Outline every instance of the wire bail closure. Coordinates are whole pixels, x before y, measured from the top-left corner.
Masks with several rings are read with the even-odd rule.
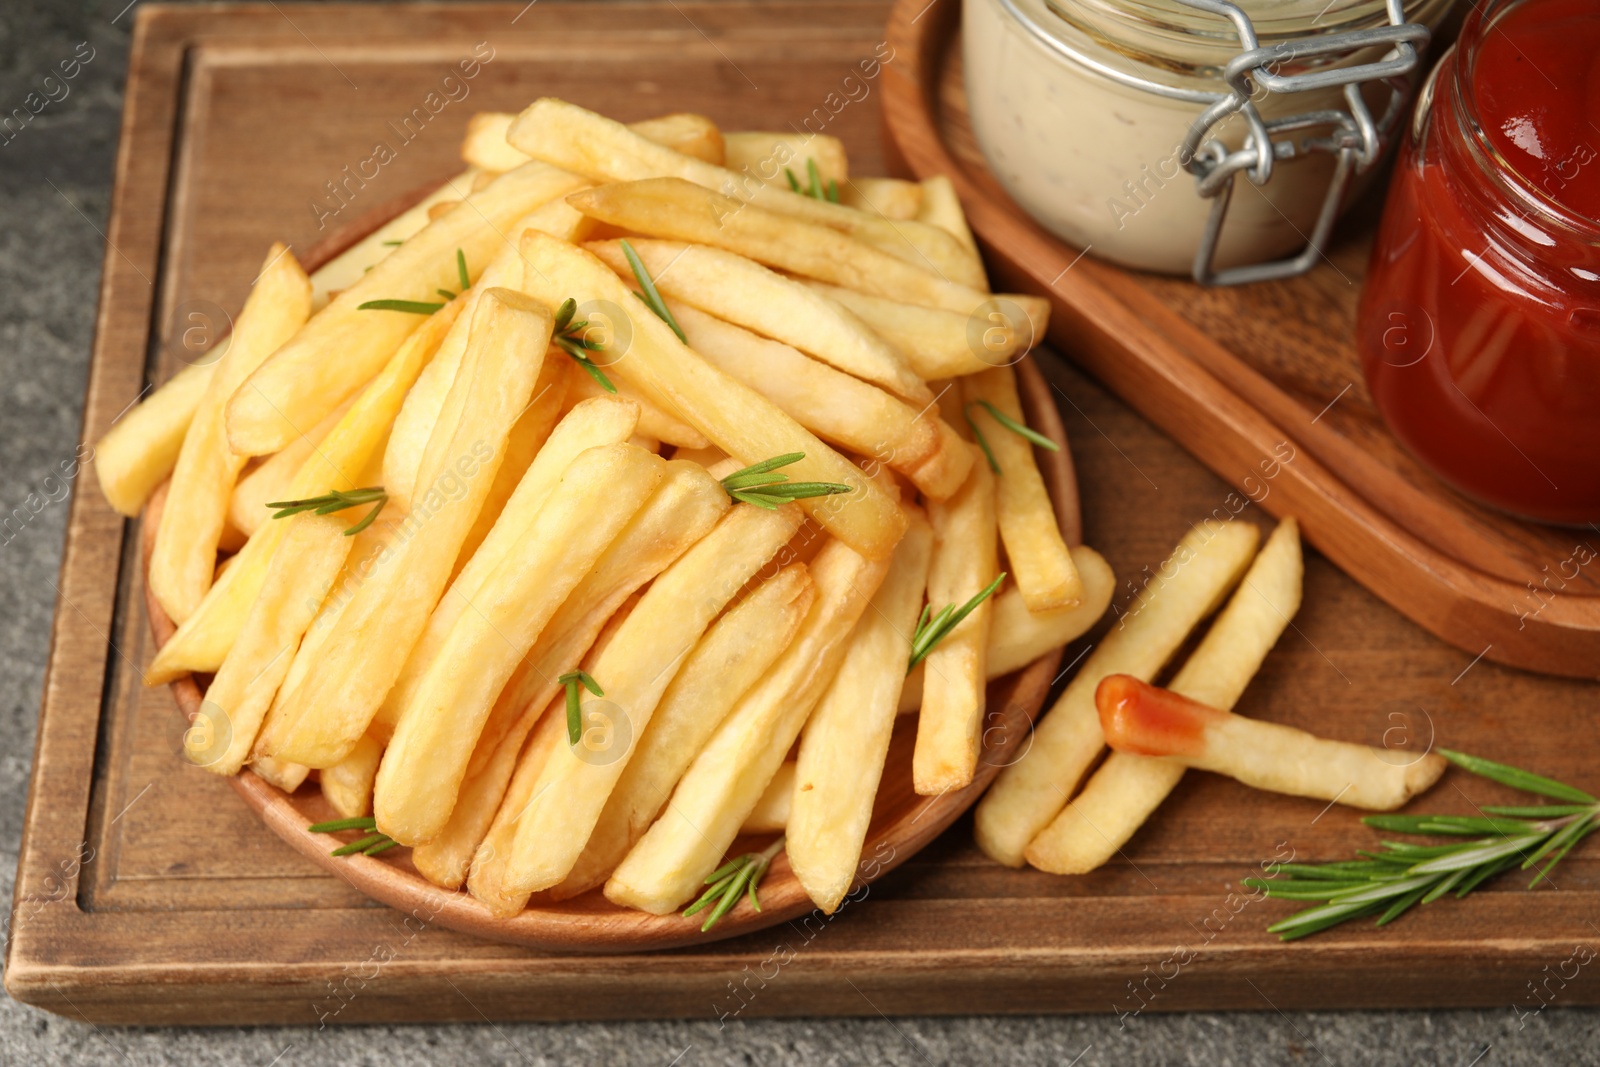
[[[1295,276],[1311,269],[1330,233],[1351,177],[1376,163],[1411,97],[1410,79],[1432,34],[1424,24],[1406,22],[1401,0],[1386,0],[1387,26],[1287,41],[1262,48],[1249,15],[1231,0],[1176,0],[1183,5],[1229,19],[1244,49],[1223,68],[1228,94],[1205,94],[1213,100],[1191,125],[1179,154],[1185,169],[1195,177],[1197,194],[1214,202],[1194,260],[1191,276],[1201,285],[1226,286]],[[1257,187],[1271,179],[1275,162],[1321,151],[1338,155],[1319,215],[1304,248],[1293,257],[1218,271],[1212,265],[1238,173],[1242,172]],[[1287,94],[1343,86],[1346,110],[1328,109],[1264,121],[1253,98],[1256,87],[1267,93]],[[1378,61],[1349,67],[1289,75],[1275,73],[1282,66],[1304,58],[1357,52],[1383,45],[1391,47]],[[1241,148],[1230,152],[1211,132],[1234,115],[1242,113],[1249,130]],[[1377,80],[1387,84],[1391,93],[1381,118],[1374,119],[1360,87]],[[1281,136],[1332,127],[1321,136]]]

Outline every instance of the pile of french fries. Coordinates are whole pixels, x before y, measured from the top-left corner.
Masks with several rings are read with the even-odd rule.
[[[148,669],[147,683],[213,676],[185,743],[189,759],[221,775],[252,771],[289,792],[311,776],[341,817],[372,819],[372,853],[399,843],[433,883],[467,890],[497,916],[598,888],[618,905],[669,914],[719,885],[752,888],[759,872],[716,880],[737,838],[782,833],[792,869],[818,907],[833,912],[854,883],[897,713],[917,713],[912,775],[918,792],[937,796],[972,782],[980,757],[986,683],[1085,633],[1103,614],[1116,583],[1096,551],[1064,543],[1035,458],[1012,367],[1044,329],[1048,305],[1028,295],[992,296],[951,184],[852,177],[837,139],[721,131],[704,117],[679,114],[626,126],[556,99],[540,99],[519,115],[477,115],[462,149],[467,170],[308,277],[287,248],[272,247],[227,343],[204,365],[184,370],[122,419],[96,450],[106,499],[131,517],[167,482],[148,573],[151,594],[178,627]],[[1030,756],[988,807],[985,842],[999,839],[994,813],[1034,794]],[[1017,855],[1055,815],[1036,806],[1005,825],[1024,828]],[[1136,672],[1159,657],[1149,651],[1102,664]],[[1182,641],[1175,623],[1148,640]]]

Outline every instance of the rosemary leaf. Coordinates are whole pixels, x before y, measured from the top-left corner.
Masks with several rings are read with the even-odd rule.
[[[379,310],[403,312],[424,315],[430,315],[443,308],[446,304],[440,303],[424,302],[393,299],[382,299],[364,302],[358,306],[358,310]]]
[[[913,635],[911,656],[908,667],[908,672],[924,659],[934,647],[959,625],[966,617],[999,588],[1007,576],[1007,572],[1001,572],[989,585],[958,608],[948,605],[929,621],[924,611],[923,621]]]
[[[345,536],[353,536],[370,526],[387,502],[387,492],[381,487],[375,486],[346,491],[336,490],[321,496],[296,500],[270,502],[265,505],[275,510],[272,519],[279,519],[310,511],[318,515],[325,515],[350,508],[371,504],[375,505],[363,518],[344,531]]]
[[[641,287],[642,292],[635,293],[657,316],[671,328],[680,341],[686,343],[686,335],[670,312],[641,260],[627,239],[621,239],[620,245],[635,277]]]
[[[580,742],[582,734],[581,725],[581,700],[579,690],[580,685],[596,696],[605,696],[603,691],[593,677],[583,670],[575,670],[558,676],[558,683],[565,687],[565,699],[569,745],[576,745]]]
[[[1044,435],[1013,419],[987,400],[979,400],[978,404],[1003,427],[1023,437],[1038,446],[1052,452],[1060,452],[1060,446]]]
[[[1600,799],[1566,784],[1513,767],[1443,748],[1438,751],[1443,757],[1470,772],[1514,788],[1575,803],[1598,804]]]
[[[456,263],[458,274],[459,287],[460,291],[465,291],[471,287],[471,283],[463,250],[458,247],[456,254]]]

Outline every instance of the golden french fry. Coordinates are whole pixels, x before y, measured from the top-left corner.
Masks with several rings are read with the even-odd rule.
[[[978,287],[987,285],[980,269],[974,272],[971,258],[957,240],[939,228],[914,221],[893,220],[789,190],[786,180],[768,183],[749,170],[740,173],[698,161],[647,140],[618,123],[559,100],[544,97],[522,112],[507,135],[511,143],[532,156],[599,182],[625,182],[651,178],[676,178],[792,218],[806,221],[844,233],[902,263],[930,269],[963,285]]]
[[[472,609],[460,614],[399,716],[375,783],[374,810],[380,829],[404,845],[428,841],[443,829],[475,746],[496,697],[564,599],[660,483],[665,473],[665,461],[626,444],[587,450],[575,459],[532,522],[522,551],[493,570]]]
[[[834,137],[822,134],[799,134],[769,131],[739,131],[724,133],[725,166],[729,171],[743,172],[763,183],[786,183],[785,169],[791,170],[802,184],[808,178],[808,161],[815,163],[822,180],[843,183],[848,177],[848,162],[843,143]]]
[[[690,113],[677,113],[630,124],[629,129],[651,141],[705,162],[720,165],[724,162],[723,136],[713,122],[704,116]],[[509,144],[505,136],[517,116],[510,113],[480,112],[471,117],[461,151],[462,159],[471,165],[493,173],[503,173],[530,161],[530,157]]]
[[[894,726],[898,698],[911,652],[910,636],[915,629],[934,550],[934,531],[926,519],[914,512],[913,521],[894,555],[886,577],[850,638],[849,648],[834,679],[814,711],[802,736],[792,803],[787,820],[787,854],[797,877],[818,908],[832,915],[854,880]]]
[[[990,681],[1027,666],[1052,649],[1059,648],[1088,631],[1103,615],[1115,589],[1115,577],[1109,565],[1096,551],[1086,546],[1074,546],[1071,551],[1084,584],[1084,596],[1077,606],[1037,614],[1029,611],[1019,591],[1013,586],[995,595],[986,654],[986,674]],[[919,664],[906,678],[900,697],[899,711],[907,713],[919,710],[922,702],[924,667]]]
[[[350,288],[360,281],[371,268],[394,251],[397,242],[405,242],[425,228],[439,205],[460,200],[474,190],[476,181],[494,177],[472,168],[446,181],[411,208],[401,213],[312,273],[312,308],[315,313],[326,306],[334,294]],[[325,214],[318,213],[319,231],[323,230],[336,212],[329,211]]]
[[[533,396],[514,424],[507,441],[504,457],[480,511],[460,550],[452,577],[452,582],[481,546],[552,432],[563,410],[569,378],[567,365],[559,359],[547,358],[534,385]]]
[[[354,818],[367,815],[371,808],[374,780],[385,746],[370,730],[358,741],[346,758],[320,771],[320,785],[324,797],[341,818]]]
[[[796,761],[788,761],[782,764],[755,807],[747,817],[740,829],[740,835],[756,835],[777,833],[785,830],[792,808],[797,766]]]
[[[419,485],[428,487],[408,516],[410,535],[358,589],[336,623],[319,660],[260,735],[263,751],[318,768],[343,758],[368,727],[426,623],[427,614],[443,592],[461,546],[490,487],[513,422],[527,402],[544,359],[552,325],[549,312],[520,293],[498,288],[487,290],[477,302],[466,356],[419,471]]]
[[[897,505],[861,471],[755,391],[720,372],[683,345],[667,325],[643,309],[628,287],[602,262],[587,252],[532,231],[523,236],[523,254],[529,268],[523,282],[527,291],[553,308],[566,299],[609,301],[629,325],[632,338],[608,366],[608,376],[631,383],[653,403],[689,423],[730,455],[751,463],[793,452],[804,452],[804,458],[785,469],[793,481],[842,483],[852,487],[848,494],[802,500],[801,506],[832,533],[872,558],[886,558],[903,531],[905,520]]]
[[[270,757],[264,757],[253,761],[251,769],[257,776],[285,793],[294,793],[309,775],[310,768],[290,762],[277,760]]]
[[[526,906],[529,895],[508,887],[507,872],[514,853],[520,815],[536,797],[544,769],[557,750],[566,744],[567,733],[564,698],[558,697],[550,702],[534,727],[525,748],[515,760],[515,770],[486,835],[473,853],[467,883],[469,892],[497,916],[509,917],[518,913]]]
[[[1098,685],[1096,700],[1105,737],[1116,751],[1177,761],[1183,765],[1224,774],[1259,789],[1341,803],[1366,810],[1391,811],[1434,784],[1449,764],[1438,753],[1426,753],[1414,761],[1397,762],[1386,748],[1323,739],[1294,727],[1255,720],[1197,702],[1127,675],[1109,675]]]
[[[172,475],[149,564],[148,581],[152,594],[177,624],[192,614],[210,587],[229,500],[246,458],[228,450],[222,411],[232,391],[303,325],[310,314],[310,280],[285,245],[273,244],[235,326],[230,346],[222,357],[191,422]]]
[[[127,517],[136,517],[153,490],[171,475],[188,429],[229,342],[224,338],[208,362],[189,365],[124,413],[94,446],[93,460],[102,494],[115,510]]]
[[[913,759],[913,779],[918,794],[937,795],[967,786],[975,773],[986,706],[987,673],[985,659],[993,608],[992,595],[980,603],[925,656],[924,692]],[[985,463],[976,462],[961,490],[947,501],[929,503],[929,518],[935,539],[927,580],[928,605],[935,616],[948,604],[959,607],[989,586],[999,574],[995,516],[995,480]]]
[[[712,620],[797,530],[801,517],[795,507],[769,511],[743,503],[733,508],[714,531],[684,554],[652,583],[611,643],[594,657],[591,673],[605,695],[582,692],[580,714],[589,725],[578,743],[559,747],[546,766],[538,792],[520,818],[513,857],[506,876],[509,889],[531,892],[557,885],[572,872],[621,774],[638,750],[635,740],[645,736],[663,692]]]
[[[709,440],[696,429],[653,404],[627,382],[613,383],[617,391],[613,394],[586,372],[573,373],[569,396],[572,403],[586,399],[610,396],[620,396],[637,402],[640,407],[638,433],[681,448],[698,449],[709,447]]]
[[[918,218],[923,196],[923,187],[917,183],[900,179],[886,178],[858,177],[839,184],[839,203],[895,220],[912,220]]]
[[[1003,770],[975,810],[975,836],[981,850],[997,861],[1012,867],[1021,866],[1027,845],[1069,802],[1085,771],[1105,747],[1092,694],[1101,677],[1124,672],[1147,680],[1157,673],[1195,626],[1221,603],[1254,556],[1259,534],[1253,524],[1207,520],[1193,528],[1151,578],[1141,596],[1092,653],[1054,706],[1037,721],[1027,755]]]
[[[946,175],[936,175],[921,181],[922,195],[916,216],[920,221],[939,227],[952,235],[976,258],[978,249],[951,180]]]
[[[433,665],[445,640],[463,613],[483,594],[490,577],[508,559],[520,555],[536,517],[572,462],[587,449],[626,442],[633,433],[638,417],[638,406],[629,399],[605,396],[580,402],[557,424],[512,493],[476,552],[462,562],[445,594],[438,601],[387,698],[377,719],[391,728],[398,720],[399,710],[411,700],[423,673]],[[557,358],[547,356],[547,364]]]
[[[670,461],[662,484],[563,603],[498,697],[478,741],[445,828],[433,840],[414,849],[413,861],[426,878],[451,889],[460,887],[501,803],[525,740],[549,701],[561,693],[560,676],[578,667],[604,627],[609,632],[626,617],[628,600],[710,530],[728,508],[728,499],[719,485],[706,495],[704,479],[692,477],[681,462]]]
[[[404,510],[411,510],[422,459],[460,370],[480,294],[496,286],[519,289],[524,268],[514,240],[504,244],[486,266],[469,293],[462,293],[454,303],[464,302],[467,308],[455,321],[406,398],[389,436],[384,456],[382,482],[391,501]],[[509,231],[514,234],[531,227],[569,241],[573,236],[576,212],[558,199],[547,203],[521,218]]]
[[[1004,426],[982,404],[987,403],[1018,424],[1025,424],[1013,369],[999,366],[962,380],[967,415],[984,439],[999,468],[996,480],[997,520],[1013,580],[1031,611],[1048,611],[1075,605],[1083,595],[1083,586],[1058,525],[1053,504],[1036,464],[1031,441]]]
[[[577,863],[551,895],[562,900],[604,883],[664,807],[674,786],[738,700],[755,684],[789,644],[810,608],[814,593],[805,564],[789,564],[720,617],[690,653],[662,697],[646,732],[611,794]]]
[[[286,520],[291,527],[270,564],[261,591],[249,610],[238,637],[205,693],[206,713],[217,726],[207,733],[195,732],[186,735],[186,755],[191,762],[220,775],[235,775],[249,756],[281,682],[289,670],[301,636],[311,624],[325,595],[341,572],[353,541],[342,532],[356,520],[346,513],[322,515],[304,513]]]
[[[1300,606],[1303,570],[1297,522],[1290,517],[1279,524],[1250,565],[1234,594],[1169,685],[1173,692],[1218,708],[1231,709]],[[1109,860],[1133,835],[1182,777],[1183,764],[1114,751],[1087,781],[1083,789],[1029,845],[1025,855],[1030,864],[1053,873],[1087,873]]]
[[[503,175],[416,234],[343,291],[249,377],[228,402],[226,415],[229,444],[236,452],[253,456],[278,451],[299,435],[297,429],[314,425],[376,372],[418,324],[418,316],[408,311],[358,309],[360,304],[378,299],[438,303],[440,289],[459,289],[458,254],[466,262],[469,280],[505,245],[504,230],[539,205],[565,195],[584,184],[581,179],[546,166],[529,164]]]
[[[351,398],[306,434],[284,449],[265,458],[254,468],[245,472],[236,483],[228,507],[228,522],[248,537],[269,521],[274,510],[266,506],[271,502],[293,499],[293,484],[301,469],[320,443],[341,420],[356,398]]]
[[[747,258],[715,248],[644,239],[629,241],[664,296],[790,345],[823,362],[925,406],[934,398],[926,384],[912,372],[902,355],[846,309],[804,285],[775,273]],[[633,277],[619,241],[602,241],[585,245],[624,279]]]
[[[363,483],[358,481],[381,446],[410,387],[435,351],[461,305],[454,302],[417,329],[300,467],[287,498],[296,499],[320,495],[334,489],[355,489]],[[221,666],[265,582],[269,565],[289,527],[280,520],[262,525],[211,588],[197,610],[159,650],[145,676],[147,685],[164,684],[184,674],[214,672]]]
[[[817,596],[793,641],[761,680],[741,698],[679,782],[665,810],[607,881],[604,895],[614,903],[658,914],[671,913],[703,889],[703,881],[723,860],[739,829],[760,799],[843,660],[849,638],[889,568],[888,559],[870,561],[839,540],[829,540],[808,566]]]
[[[674,312],[693,350],[713,365],[762,394],[808,430],[903,473],[929,498],[944,499],[956,491],[965,479],[972,463],[971,451],[934,409],[913,407],[879,388],[807,357],[791,346],[768,339],[684,304]]]
[[[673,176],[614,183],[572,194],[567,201],[588,216],[644,234],[720,248],[793,273],[901,301],[972,314],[989,298],[977,288],[956,282],[828,225],[769,210]]]
[[[1049,304],[1040,298],[1021,294],[999,294],[969,312],[924,307],[804,278],[800,280],[851,311],[903,353],[912,370],[926,381],[974,374],[994,367],[1014,364],[1036,341],[1043,338],[1049,315]]]

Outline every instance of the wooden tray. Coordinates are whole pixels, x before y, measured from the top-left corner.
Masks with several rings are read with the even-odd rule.
[[[1309,540],[1367,588],[1433,633],[1478,656],[1532,670],[1600,679],[1600,568],[1575,566],[1600,551],[1600,529],[1566,529],[1523,522],[1468,501],[1423,469],[1385,428],[1367,390],[1354,344],[1356,309],[1382,189],[1357,206],[1314,271],[1294,280],[1209,290],[1182,279],[1129,271],[1085,257],[1032,223],[990,175],[968,125],[959,49],[960,0],[897,0],[887,35],[897,60],[886,68],[883,89],[888,137],[897,155],[918,175],[949,173],[957,187],[997,284],[1047,296],[1052,302],[1051,338],[1103,384],[1167,432],[1229,483],[1261,495],[1258,466],[1286,442],[1296,455],[1259,501],[1273,515],[1297,514]]]
[[[1344,858],[1373,839],[1348,811],[1255,793],[1211,775],[1188,775],[1159,818],[1104,869],[1081,879],[1002,869],[977,853],[965,818],[830,921],[812,917],[733,940],[662,953],[600,957],[556,955],[476,939],[442,927],[424,910],[404,917],[316,867],[270,833],[220,778],[183,766],[176,754],[184,724],[166,690],[145,690],[138,674],[152,654],[137,553],[141,528],[115,515],[86,482],[72,502],[7,952],[6,987],[16,998],[95,1023],[218,1025],[450,1019],[849,1015],[1137,1010],[1129,984],[1148,989],[1146,1010],[1447,1005],[1536,1006],[1527,987],[1596,936],[1587,919],[1600,912],[1600,853],[1585,849],[1564,861],[1558,891],[1527,892],[1505,880],[1460,903],[1437,904],[1381,932],[1357,925],[1287,947],[1263,932],[1289,905],[1255,902],[1235,913],[1228,894],[1283,842],[1305,860]],[[690,4],[532,6],[463,7],[139,7],[83,438],[96,441],[148,380],[171,373],[174,308],[204,299],[236,312],[263,247],[277,237],[305,250],[320,236],[308,204],[362,144],[416,104],[448,65],[486,38],[497,49],[463,106],[449,105],[361,195],[376,204],[449,171],[470,109],[512,109],[549,92],[632,119],[672,108],[701,109],[736,127],[799,125],[882,40],[887,8],[874,4]],[[1312,552],[1303,610],[1240,704],[1240,711],[1368,743],[1446,741],[1596,788],[1600,779],[1573,735],[1589,727],[1600,686],[1509,671],[1434,640]],[[1078,464],[1087,541],[1133,584],[1232,489],[1073,367],[1045,357]],[[829,120],[863,175],[881,170],[879,82]],[[1426,804],[1460,812],[1502,795],[1453,772]],[[1571,982],[1558,1003],[1600,1001],[1600,984]],[[1195,953],[1175,979],[1169,961],[1180,946]],[[1068,648],[1069,664],[1098,636]]]

